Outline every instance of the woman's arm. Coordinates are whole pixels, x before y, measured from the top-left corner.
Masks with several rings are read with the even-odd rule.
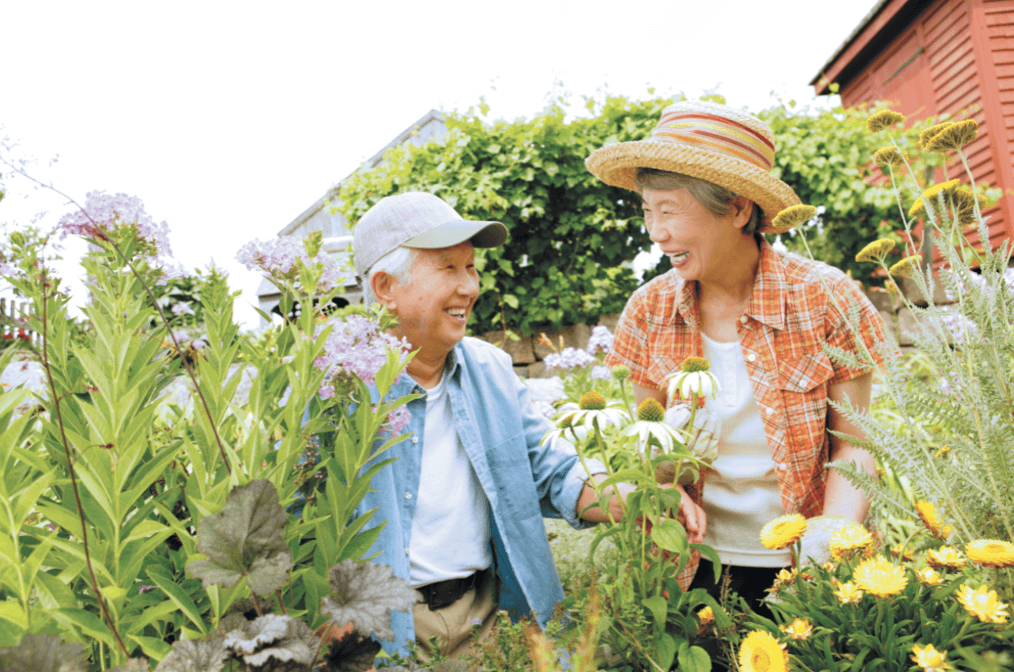
[[[831,469],[827,477],[823,514],[844,516],[862,522],[869,509],[869,501],[864,492],[854,486],[838,471]],[[871,390],[872,372],[847,381],[833,384],[829,386],[829,400],[842,404],[849,403],[854,407],[863,410],[869,409]],[[875,475],[875,459],[868,451],[852,446],[848,439],[836,437],[832,434],[830,438],[830,461],[841,460],[854,462],[859,470]],[[840,412],[829,406],[827,429],[858,437],[864,436],[860,429]]]

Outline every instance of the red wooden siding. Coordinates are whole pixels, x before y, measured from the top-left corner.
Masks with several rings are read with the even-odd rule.
[[[843,82],[840,94],[844,105],[851,106],[882,100],[891,101],[895,110],[916,119],[946,113],[956,119],[971,118],[979,123],[979,137],[965,149],[968,165],[977,186],[984,183],[1007,190],[1014,190],[1014,0],[938,0],[920,3],[909,0],[894,0],[883,7],[880,15],[890,17],[913,8],[919,13],[901,31],[848,82]],[[991,244],[995,247],[1014,233],[1014,195],[1008,194],[987,211]],[[851,58],[855,58],[885,24],[879,15],[870,24],[828,69],[828,74],[842,72]],[[948,167],[947,175],[969,181],[960,160],[955,158]],[[968,231],[969,241],[978,242],[978,232]],[[936,178],[944,179],[943,171]]]

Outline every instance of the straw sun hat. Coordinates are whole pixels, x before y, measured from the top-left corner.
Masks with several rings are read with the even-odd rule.
[[[770,174],[774,159],[774,137],[770,127],[755,117],[727,106],[703,101],[684,101],[666,107],[649,140],[626,142],[605,146],[592,153],[585,162],[590,172],[607,184],[621,187],[640,193],[635,180],[637,168],[645,167],[680,173],[713,182],[753,201],[763,209],[764,217],[761,233],[777,231],[771,220],[785,208],[800,204],[800,200],[788,185]]]

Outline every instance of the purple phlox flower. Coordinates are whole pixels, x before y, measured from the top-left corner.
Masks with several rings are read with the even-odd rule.
[[[122,193],[110,195],[103,191],[92,191],[87,193],[84,208],[65,215],[59,221],[57,227],[61,232],[60,240],[69,235],[77,235],[105,240],[109,231],[117,224],[132,224],[136,226],[140,236],[155,244],[158,258],[173,256],[169,240],[169,227],[165,221],[156,224],[146,212],[143,203],[139,198]]]
[[[171,332],[176,341],[182,345],[187,342],[191,340],[189,333],[185,330],[178,330]]]
[[[598,325],[593,328],[586,351],[592,355],[596,355],[599,349],[607,353],[611,351],[614,339],[613,335],[608,328],[602,325]]]
[[[945,394],[951,394],[953,390],[951,383],[947,378],[942,378],[939,385],[941,391]]]
[[[402,434],[407,427],[411,418],[411,414],[407,407],[403,405],[391,412],[388,416],[388,420],[385,427],[386,432],[391,436],[397,436]]]
[[[318,287],[322,292],[346,285],[347,275],[340,259],[322,251],[312,258],[308,257],[303,241],[293,237],[280,237],[266,241],[254,240],[247,243],[237,252],[236,259],[250,270],[261,270],[273,277],[287,276],[296,266],[298,261],[308,267],[318,263],[323,265]]]
[[[0,262],[0,276],[7,276],[14,275],[16,271],[16,267],[12,264]]]
[[[197,350],[201,349],[207,345],[206,341],[200,338],[193,340],[190,346],[194,349]]]
[[[478,626],[482,625],[483,621],[481,618],[475,617],[477,618],[472,618],[470,621],[471,625],[476,626]]]
[[[939,322],[944,331],[946,336],[956,344],[963,344],[977,337],[979,332],[978,326],[966,316],[955,310],[950,310],[939,315]]]
[[[597,365],[592,368],[590,376],[592,379],[603,380],[611,380],[611,370],[607,367],[603,365]]]
[[[319,390],[320,395],[323,399],[327,399],[332,398],[335,392],[335,389],[333,385],[323,385]]]
[[[180,302],[171,307],[171,311],[174,315],[179,316],[187,314],[188,315],[194,315],[194,311],[186,303]]]
[[[586,351],[568,347],[564,349],[559,353],[550,353],[544,360],[547,371],[555,369],[570,369],[576,367],[583,367],[598,362],[595,358]]]
[[[323,352],[315,361],[315,366],[326,370],[329,383],[335,378],[347,378],[353,374],[368,384],[372,384],[381,367],[387,362],[387,351],[392,350],[404,357],[410,350],[406,341],[401,341],[390,335],[380,331],[377,323],[359,315],[350,315],[343,319],[332,319],[317,325],[315,337],[329,324],[333,326],[332,330],[323,347]]]

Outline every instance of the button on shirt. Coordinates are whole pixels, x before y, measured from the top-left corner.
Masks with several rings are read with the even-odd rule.
[[[825,344],[841,349],[864,362],[868,351],[878,364],[897,347],[886,338],[883,323],[874,306],[850,278],[830,266],[789,253],[775,252],[767,241],[760,239],[760,257],[748,310],[738,320],[737,330],[742,350],[747,354],[747,368],[774,462],[787,467],[776,471],[784,509],[811,517],[822,513],[829,443],[826,427],[828,386],[849,380],[873,370],[874,365],[854,367],[831,360],[824,350]],[[617,325],[612,352],[607,356],[607,366],[628,365],[632,384],[656,390],[687,356],[703,356],[698,314],[697,282],[685,283],[674,270],[640,287],[629,300]],[[695,561],[679,579],[687,586],[697,566]],[[689,495],[699,502],[700,484],[686,488]],[[857,320],[851,321],[850,312],[855,311]]]
[[[456,431],[488,503],[493,565],[500,579],[499,607],[516,619],[535,611],[542,625],[549,619],[563,592],[542,522],[543,517],[563,518],[576,528],[588,526],[577,517],[576,506],[587,475],[572,446],[565,441],[539,442],[554,425],[533,407],[529,390],[514,374],[510,357],[497,347],[468,336],[456,345],[449,357],[447,383]],[[378,472],[356,515],[378,508],[365,527],[369,529],[386,522],[366,556],[379,552],[375,561],[392,567],[394,575],[409,581],[411,537],[421,471],[421,446],[425,441],[426,396],[408,403],[411,416],[407,430],[420,441],[404,440],[372,459],[363,470],[384,459],[398,458]],[[411,613],[391,611],[395,640],[381,642],[386,651],[407,655],[407,643],[415,637]],[[391,398],[422,391],[409,376],[405,375],[392,387]],[[600,462],[588,461],[592,473],[606,472]]]

